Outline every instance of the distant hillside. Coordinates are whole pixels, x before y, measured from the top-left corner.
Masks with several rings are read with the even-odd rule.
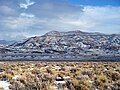
[[[41,53],[58,54],[101,54],[119,54],[120,52],[120,34],[112,34],[110,35],[98,33],[91,33],[79,31],[60,32],[57,31],[51,31],[42,36],[37,36],[29,38],[26,40],[22,42],[18,42],[10,45],[8,48],[12,49],[13,51],[16,50],[18,51],[16,52],[22,52],[37,53]]]
[[[12,41],[0,40],[0,45],[9,45],[15,42],[16,41]]]

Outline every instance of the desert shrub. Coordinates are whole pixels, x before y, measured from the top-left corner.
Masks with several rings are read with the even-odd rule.
[[[74,86],[78,86],[79,85],[79,81],[77,79],[73,79],[72,82]]]
[[[83,75],[88,75],[91,79],[93,75],[93,72],[91,71],[84,71],[80,73]]]
[[[116,81],[120,79],[120,74],[116,72],[115,73],[113,72],[111,77],[113,81]]]
[[[106,76],[102,75],[101,75],[97,77],[96,77],[94,81],[95,86],[97,86],[97,88],[103,89],[108,80],[107,80]]]
[[[113,84],[112,83],[111,88],[113,90],[120,90],[120,82],[117,82]]]
[[[70,70],[71,73],[76,73],[77,70],[73,68],[73,69]]]
[[[53,74],[52,70],[51,70],[47,68],[46,71],[47,69],[47,73]]]
[[[78,80],[74,79],[72,82],[75,89],[76,90],[90,90],[88,89],[92,86],[91,85],[88,80]]]

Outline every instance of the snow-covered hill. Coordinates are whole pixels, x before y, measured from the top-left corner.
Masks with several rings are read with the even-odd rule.
[[[29,38],[26,40],[22,42],[18,42],[13,44],[6,48],[8,49],[12,49],[12,52],[16,52],[31,53],[40,53],[57,54],[92,54],[99,54],[97,55],[106,54],[120,54],[120,34],[113,34],[109,35],[98,33],[91,33],[79,31],[60,32],[57,31],[51,31],[42,36],[37,36]]]

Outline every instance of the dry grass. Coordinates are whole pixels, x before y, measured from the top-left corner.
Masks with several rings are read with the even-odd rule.
[[[120,89],[120,62],[43,62],[35,61],[37,62],[31,61],[27,62],[27,61],[23,62],[0,62],[0,67],[1,71],[0,75],[0,79],[6,79],[11,83],[10,88],[13,90],[56,90],[56,88],[61,88],[61,90],[93,90],[97,89],[102,90],[116,90]],[[62,77],[64,82],[65,80],[65,84],[61,84],[63,83],[57,85],[53,82],[55,82],[57,77]]]

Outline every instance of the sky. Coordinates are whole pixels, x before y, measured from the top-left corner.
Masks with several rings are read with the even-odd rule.
[[[109,34],[120,33],[120,0],[0,0],[0,40],[21,40],[29,37],[38,36],[42,35],[50,31],[61,31],[59,32],[66,31],[71,31],[80,30],[84,32],[97,32]]]

